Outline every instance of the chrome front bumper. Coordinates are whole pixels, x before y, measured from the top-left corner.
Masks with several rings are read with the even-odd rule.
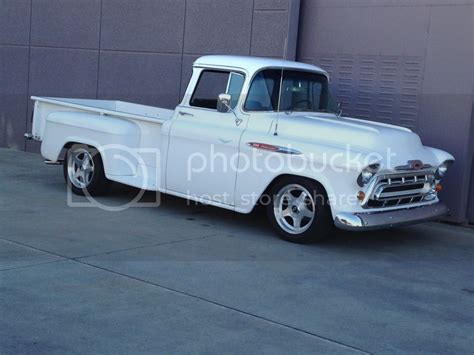
[[[435,203],[435,204],[417,207],[385,211],[358,213],[338,213],[335,218],[335,226],[343,230],[354,231],[373,230],[389,228],[396,226],[420,223],[426,221],[432,220],[447,214],[448,210],[447,206],[441,203]]]

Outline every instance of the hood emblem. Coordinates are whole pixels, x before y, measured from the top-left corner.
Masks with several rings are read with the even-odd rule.
[[[423,162],[419,160],[412,160],[408,161],[409,170],[421,170],[424,166]]]
[[[394,169],[399,170],[420,170],[426,168],[430,168],[431,166],[427,164],[425,164],[420,160],[408,160],[407,165],[399,166],[398,166]]]

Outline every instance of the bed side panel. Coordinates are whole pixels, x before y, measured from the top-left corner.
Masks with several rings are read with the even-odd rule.
[[[118,175],[127,176],[136,174],[136,170],[140,157],[137,153],[140,147],[141,131],[140,126],[136,123],[129,120],[89,113],[56,111],[46,116],[41,153],[47,159],[53,161],[57,161],[65,144],[73,142],[86,144],[96,147],[100,152],[103,159],[105,171],[107,176],[111,176]]]

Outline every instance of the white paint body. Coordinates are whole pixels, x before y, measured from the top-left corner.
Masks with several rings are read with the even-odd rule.
[[[65,99],[36,97],[33,126],[33,137],[42,141],[41,152],[44,157],[53,162],[58,160],[64,146],[71,142],[88,144],[97,148],[123,146],[139,152],[135,157],[116,158],[122,154],[118,149],[105,149],[102,154],[107,179],[142,188],[172,194],[244,213],[251,212],[258,198],[276,177],[287,174],[301,176],[316,180],[323,185],[330,196],[355,196],[362,189],[357,183],[361,167],[357,163],[375,152],[385,155],[388,146],[396,156],[389,161],[378,161],[382,166],[381,172],[392,172],[398,166],[406,165],[409,160],[419,160],[435,169],[446,160],[455,160],[449,153],[433,148],[423,146],[419,137],[406,128],[323,113],[306,113],[246,112],[243,108],[252,77],[264,68],[286,68],[328,74],[321,69],[307,64],[270,59],[227,56],[206,56],[194,62],[194,71],[183,100],[175,111],[117,101]],[[311,161],[312,167],[296,172],[287,163],[278,170],[256,171],[252,169],[241,171],[219,169],[205,170],[192,179],[188,179],[189,156],[197,152],[208,156],[213,153],[230,158],[237,154],[253,154],[250,141],[295,149],[302,154],[284,156],[291,162]],[[234,114],[189,106],[189,101],[201,73],[205,69],[230,70],[245,74],[244,88],[234,113],[243,121],[236,126]],[[336,155],[354,158],[342,167],[345,172],[337,172],[330,169],[313,169],[323,164],[318,157]],[[336,200],[331,202],[332,214],[366,212],[359,202],[351,204]],[[390,211],[401,207],[371,208],[371,212]],[[265,160],[271,152],[260,151],[260,163]],[[278,136],[273,133],[278,120]],[[418,205],[437,203],[438,199]],[[241,159],[236,162],[241,168],[244,163]],[[228,198],[224,201],[220,198],[224,193]],[[147,151],[157,151],[155,156]]]

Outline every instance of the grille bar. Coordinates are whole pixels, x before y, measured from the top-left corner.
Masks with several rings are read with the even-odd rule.
[[[376,208],[411,204],[431,200],[433,199],[433,184],[435,180],[433,171],[419,171],[417,172],[410,172],[391,174],[384,174],[376,178],[368,192],[368,199],[363,206],[367,208]]]
[[[379,200],[394,199],[398,199],[402,197],[409,196],[415,196],[420,194],[419,191],[423,189],[418,189],[416,190],[397,191],[395,192],[387,192],[376,194],[375,197]]]

